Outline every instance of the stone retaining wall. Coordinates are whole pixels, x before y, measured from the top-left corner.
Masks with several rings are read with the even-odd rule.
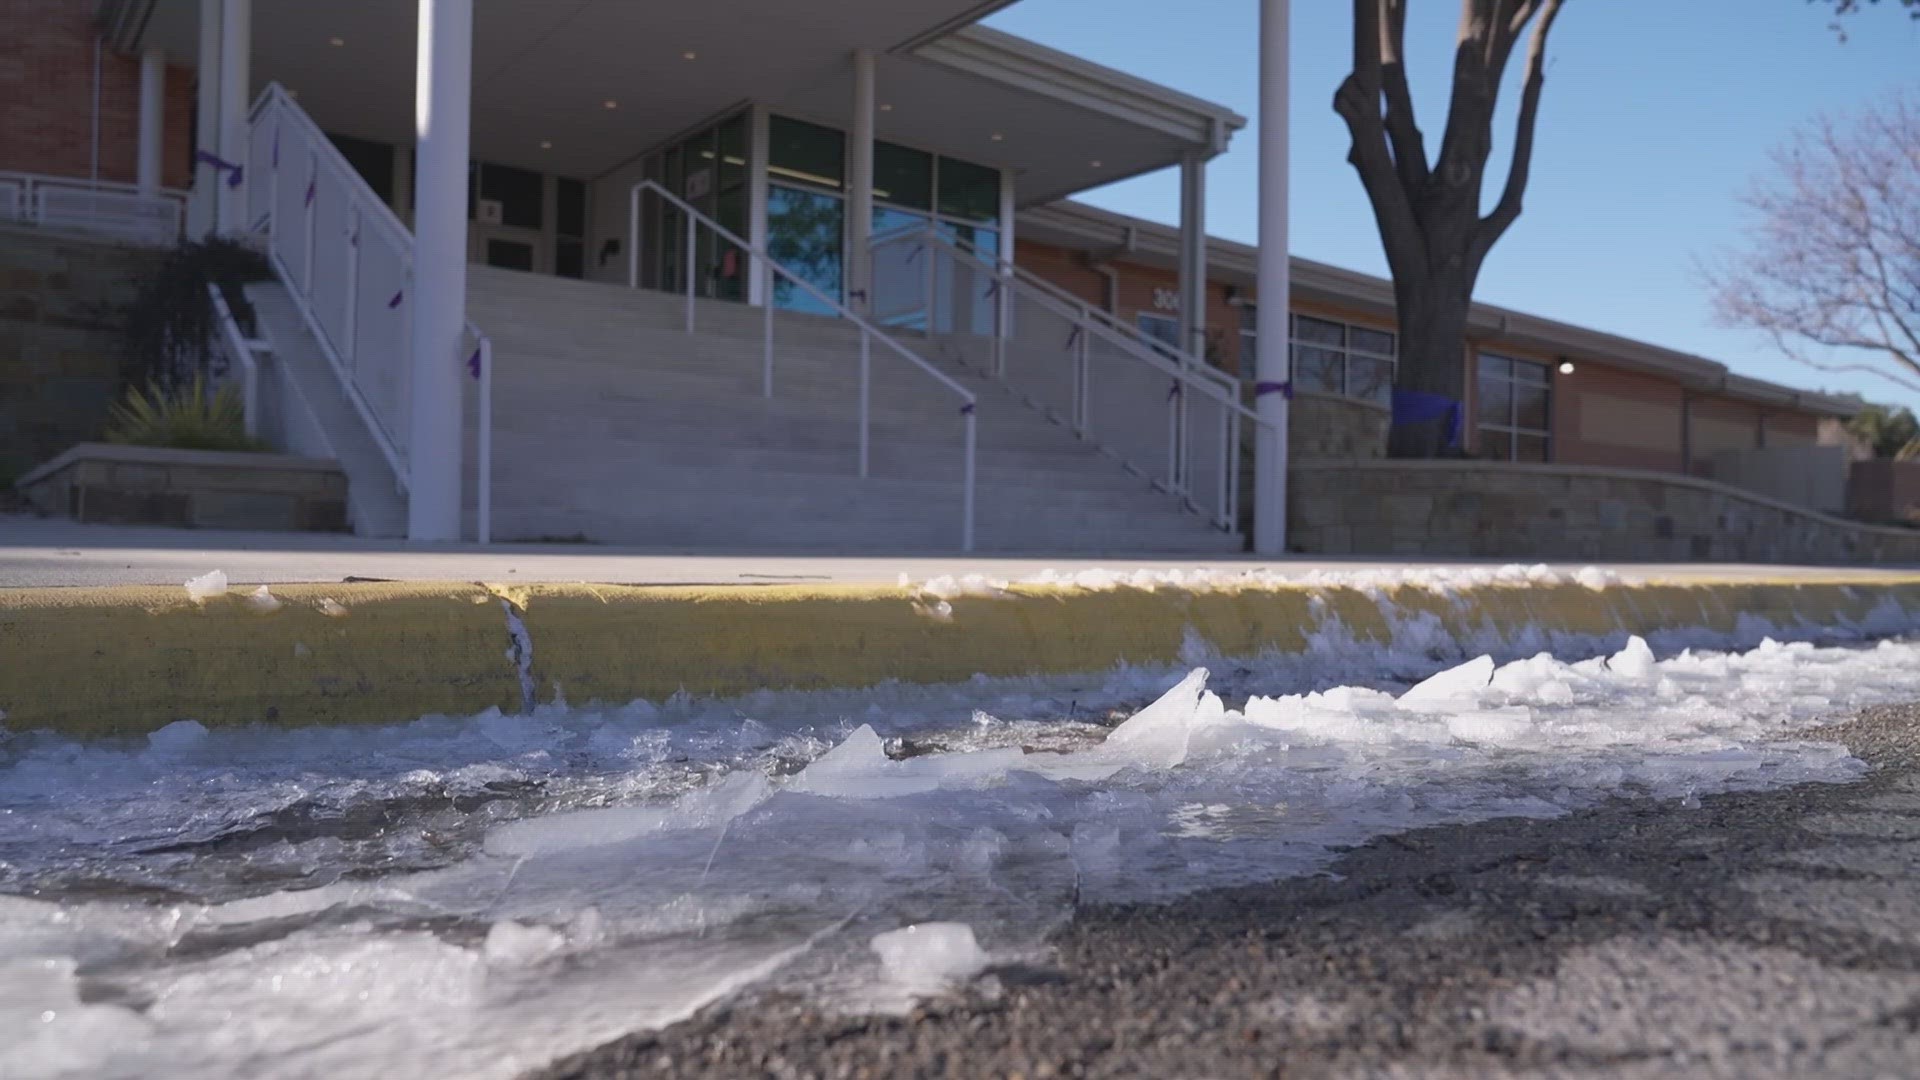
[[[183,450],[87,443],[75,447],[22,478],[18,488],[40,512],[82,522],[277,531],[337,531],[347,529],[347,479],[335,462],[267,453]]]
[[[1715,561],[1773,563],[1920,563],[1920,530],[1873,527],[1798,508],[1710,481],[1663,473],[1583,467],[1485,462],[1384,460],[1368,462],[1301,461],[1289,470],[1289,547],[1310,554],[1582,560]]]

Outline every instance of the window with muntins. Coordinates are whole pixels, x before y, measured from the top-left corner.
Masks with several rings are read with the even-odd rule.
[[[1379,330],[1306,315],[1293,315],[1290,321],[1293,386],[1298,391],[1344,396],[1391,407],[1396,359],[1396,335]],[[1243,342],[1254,338],[1243,321]]]
[[[1544,463],[1550,460],[1551,379],[1548,365],[1482,352],[1477,363],[1479,456],[1495,460]]]

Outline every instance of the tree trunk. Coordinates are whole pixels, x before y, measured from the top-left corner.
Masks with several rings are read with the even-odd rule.
[[[1396,283],[1396,300],[1399,335],[1395,390],[1442,397],[1459,404],[1458,431],[1446,416],[1393,423],[1388,455],[1401,458],[1428,458],[1464,453],[1466,384],[1465,335],[1474,275],[1463,271],[1431,271],[1416,280]],[[1457,435],[1457,441],[1449,448],[1449,435]]]

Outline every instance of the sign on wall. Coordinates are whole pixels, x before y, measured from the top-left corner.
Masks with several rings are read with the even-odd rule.
[[[1152,297],[1153,307],[1158,310],[1172,312],[1178,312],[1181,306],[1179,294],[1176,289],[1158,287],[1153,290]]]

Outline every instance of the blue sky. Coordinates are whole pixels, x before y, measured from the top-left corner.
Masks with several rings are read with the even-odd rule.
[[[1766,171],[1768,151],[1810,120],[1920,86],[1920,27],[1896,10],[1872,10],[1852,18],[1845,43],[1828,30],[1830,14],[1801,0],[1570,0],[1555,28],[1526,212],[1491,255],[1479,282],[1478,299],[1703,355],[1749,375],[1805,387],[1847,390],[1920,409],[1920,397],[1882,380],[1820,372],[1782,357],[1761,336],[1714,327],[1698,265],[1741,243],[1745,212],[1735,199]],[[1251,121],[1209,170],[1209,232],[1248,243],[1256,239],[1257,0],[1100,0],[1059,0],[1024,0],[989,21],[995,26],[1233,108]],[[1383,275],[1387,272],[1369,208],[1346,156],[1348,138],[1329,102],[1351,59],[1351,5],[1342,0],[1293,0],[1291,244],[1296,255]],[[1444,115],[1458,0],[1411,0],[1407,39],[1421,124],[1434,148]],[[1177,173],[1166,170],[1082,195],[1102,207],[1161,221],[1177,221]],[[1499,125],[1488,200],[1503,182],[1511,115]]]

